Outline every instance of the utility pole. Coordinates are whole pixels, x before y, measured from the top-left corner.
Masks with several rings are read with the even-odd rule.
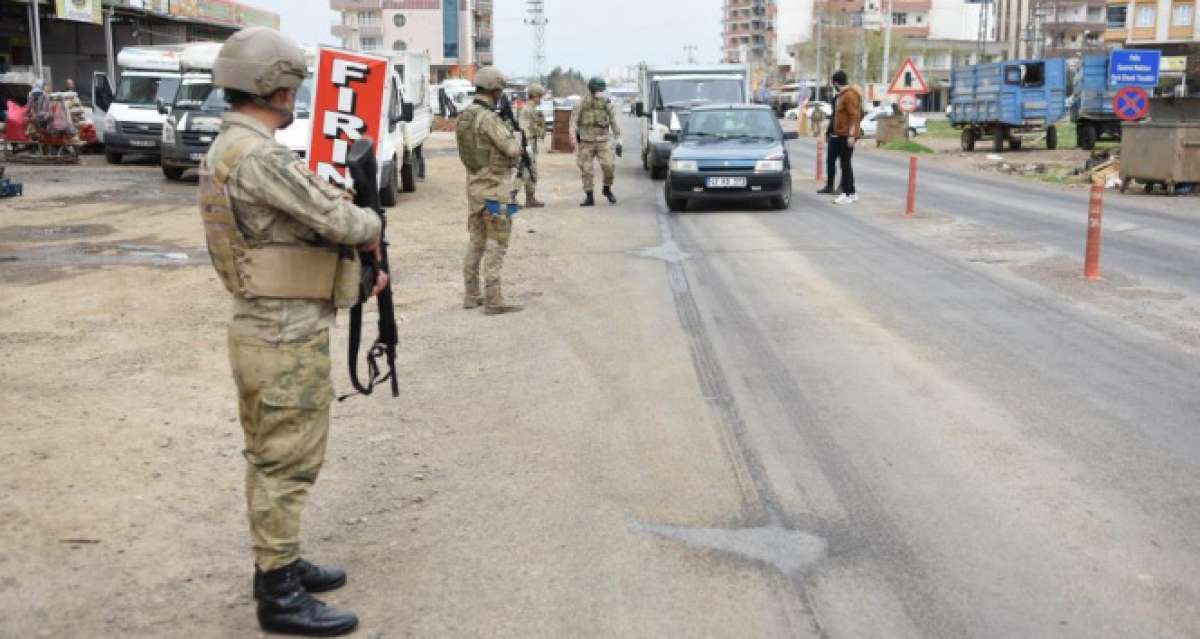
[[[108,77],[110,83],[116,83],[116,79],[114,52],[114,42],[113,38],[112,25],[114,17],[114,8],[111,4],[107,9],[105,16],[104,25],[106,47],[107,69]]]
[[[534,28],[534,69],[537,77],[540,82],[543,76],[546,58],[545,32],[548,20],[545,16],[545,0],[527,0],[527,9],[529,16],[524,22]]]
[[[814,97],[817,100],[821,100],[821,89],[824,85],[824,77],[822,71],[822,59],[823,53],[822,40],[822,36],[824,20],[824,13],[819,13],[817,17],[816,32],[816,69],[815,76],[816,85],[815,89],[816,93]]]
[[[34,65],[34,78],[40,83],[44,83],[42,49],[42,44],[40,28],[39,3],[35,0],[29,4],[29,7],[32,26],[31,41],[32,56]]]
[[[886,14],[884,17],[884,42],[882,54],[882,61],[880,82],[889,82],[890,66],[890,53],[891,43],[894,0],[888,0],[888,4]]]

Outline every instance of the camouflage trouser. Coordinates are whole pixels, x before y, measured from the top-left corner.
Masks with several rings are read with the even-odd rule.
[[[265,572],[288,565],[299,557],[300,520],[310,487],[315,483],[324,459],[333,393],[330,371],[329,336],[327,330],[304,342],[276,344],[238,335],[231,329],[229,339],[230,362],[238,392],[239,410],[245,441],[244,457],[247,461],[245,485],[250,528],[257,565]]]
[[[502,302],[500,274],[509,243],[511,232],[511,219],[505,215],[492,216],[486,213],[485,209],[469,211],[467,224],[470,237],[468,249],[464,262],[465,297],[477,297],[484,293],[480,291],[480,265],[482,261],[487,305],[495,305]]]
[[[536,140],[530,142],[530,151],[529,153],[532,166],[532,171],[522,169],[521,174],[521,178],[527,198],[533,198],[536,192],[538,168],[538,156]]]
[[[615,156],[607,141],[594,142],[580,141],[577,145],[577,164],[581,172],[584,191],[594,191],[594,160],[599,160],[603,175],[603,186],[612,186],[614,179]]]

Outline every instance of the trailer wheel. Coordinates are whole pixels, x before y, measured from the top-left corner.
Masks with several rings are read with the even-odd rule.
[[[1132,178],[1127,177],[1122,179],[1119,189],[1122,194],[1126,192],[1129,186],[1132,181]]]
[[[1077,146],[1081,149],[1090,151],[1094,149],[1098,138],[1098,132],[1095,126],[1085,123],[1080,123],[1077,129]]]
[[[118,165],[121,164],[123,156],[121,153],[111,152],[106,152],[105,155],[106,161],[110,164],[114,164]]]
[[[1051,150],[1055,150],[1058,144],[1057,135],[1057,129],[1054,125],[1047,127],[1046,134],[1046,141],[1047,149]]]
[[[1022,146],[1023,140],[1019,138],[1014,138],[1009,140],[1009,145],[1011,150],[1015,151],[1020,150]]]
[[[970,152],[974,150],[976,139],[976,137],[974,129],[970,127],[965,127],[962,132],[961,137],[961,147],[964,152]]]
[[[1004,147],[1004,141],[1007,137],[1007,133],[1004,126],[999,124],[995,126],[993,133],[993,150],[996,154],[1002,152]]]

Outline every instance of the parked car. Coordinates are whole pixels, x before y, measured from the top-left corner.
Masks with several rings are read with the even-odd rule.
[[[768,200],[776,210],[790,207],[792,192],[791,165],[784,141],[799,137],[795,132],[783,132],[771,108],[766,105],[741,105],[702,106],[693,109],[682,131],[669,133],[667,140],[676,144],[671,154],[664,188],[668,208],[673,211],[684,211],[689,200]]]
[[[861,126],[864,137],[875,137],[877,130],[877,118],[894,114],[890,107],[880,107],[873,110],[867,114],[861,122]],[[923,116],[913,114],[909,115],[907,136],[909,139],[928,132],[927,125],[927,119]]]
[[[824,114],[827,121],[832,115],[832,107],[828,102],[814,100],[807,103],[804,108],[804,117],[811,119],[813,111],[819,107]],[[791,120],[795,120],[799,119],[800,113],[800,107],[789,109],[785,114],[785,119]]]

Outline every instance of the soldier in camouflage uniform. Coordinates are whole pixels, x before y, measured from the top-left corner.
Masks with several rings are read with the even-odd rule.
[[[268,631],[325,636],[350,633],[359,623],[355,614],[324,605],[308,593],[337,589],[347,581],[343,570],[315,565],[299,557],[300,518],[308,494],[322,466],[327,442],[333,389],[330,374],[329,329],[335,317],[335,298],[346,307],[346,288],[334,285],[357,277],[358,263],[340,258],[345,246],[374,251],[380,240],[380,219],[371,211],[355,207],[343,193],[309,171],[301,160],[275,141],[274,132],[292,122],[296,90],[307,74],[305,55],[297,45],[270,28],[248,28],[233,35],[222,47],[213,69],[214,85],[222,87],[231,106],[201,167],[201,209],[210,255],[222,282],[235,298],[227,342],[245,440],[245,487],[255,559],[254,593],[260,626]]]
[[[516,187],[512,177],[521,155],[521,144],[511,128],[502,121],[495,109],[506,85],[506,78],[495,67],[484,67],[475,74],[476,98],[463,112],[456,126],[456,140],[460,159],[467,170],[468,227],[470,242],[464,261],[464,309],[483,307],[486,314],[492,315],[521,311],[522,307],[506,303],[502,295],[500,273],[511,235],[512,215],[516,213],[516,205],[508,202]],[[480,267],[483,262],[484,288],[480,289]]]
[[[589,95],[579,102],[573,111],[570,123],[570,136],[577,146],[577,164],[581,172],[585,198],[581,206],[594,206],[594,160],[599,160],[603,175],[603,193],[611,204],[616,204],[617,200],[611,189],[614,179],[615,159],[609,146],[610,134],[616,138],[616,155],[621,155],[621,132],[619,122],[612,104],[601,95],[606,89],[606,83],[602,78],[594,77],[588,82]]]
[[[531,163],[530,169],[522,171],[522,176],[525,188],[527,208],[540,208],[545,206],[543,202],[539,201],[535,197],[538,173],[538,149],[539,141],[545,136],[545,120],[539,107],[546,90],[539,84],[534,83],[528,88],[528,98],[519,115],[519,124],[528,141],[528,150]]]

